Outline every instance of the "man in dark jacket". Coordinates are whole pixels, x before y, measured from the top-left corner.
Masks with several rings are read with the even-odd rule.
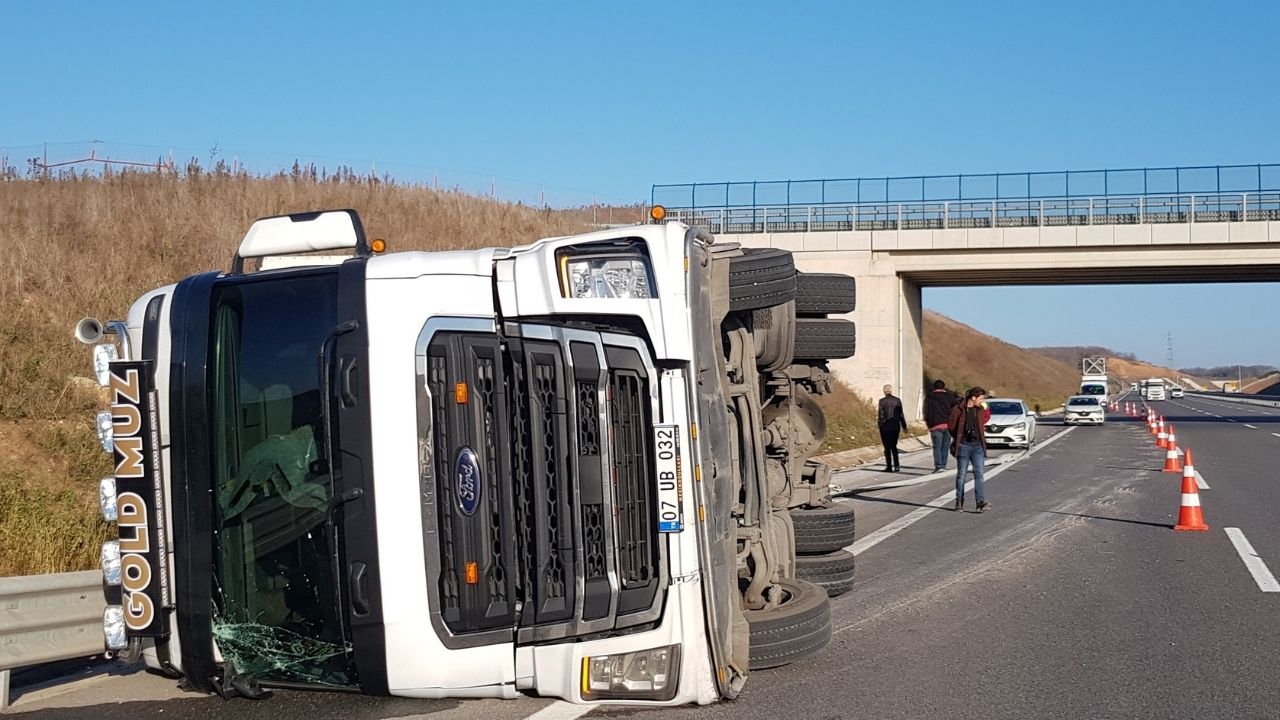
[[[946,470],[950,453],[951,437],[948,425],[951,411],[959,399],[956,394],[947,389],[943,380],[936,380],[933,384],[933,390],[925,399],[925,419],[929,429],[933,448],[934,473]]]
[[[897,446],[900,432],[907,429],[907,425],[903,411],[901,400],[893,395],[891,384],[883,387],[884,396],[880,399],[878,407],[878,426],[885,452],[887,472],[900,472],[899,452]]]
[[[984,471],[986,447],[985,428],[991,415],[985,404],[986,391],[979,386],[968,389],[964,400],[953,408],[950,415],[949,428],[955,444],[951,452],[957,459],[956,492],[955,511],[963,511],[967,469],[972,464],[974,475],[976,510],[983,513],[991,505],[985,501],[984,488]]]

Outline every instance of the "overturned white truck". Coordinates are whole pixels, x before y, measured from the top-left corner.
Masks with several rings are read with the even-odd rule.
[[[854,310],[853,277],[797,274],[788,252],[714,243],[709,234],[671,222],[543,240],[525,247],[468,251],[383,253],[380,239],[369,244],[354,210],[267,217],[252,225],[227,271],[195,275],[140,297],[124,321],[81,320],[76,336],[91,345],[99,381],[110,389],[111,407],[98,415],[99,439],[116,458],[116,475],[101,482],[101,509],[120,531],[101,553],[111,603],[103,617],[108,646],[197,691],[262,698],[266,687],[340,688],[411,697],[510,697],[526,691],[576,702],[705,703],[738,695],[749,671],[793,662],[818,652],[831,638],[829,600],[853,582],[853,509],[829,500],[827,468],[809,459],[824,438],[825,421],[812,396],[830,389],[826,360],[855,353],[854,323],[825,317]]]

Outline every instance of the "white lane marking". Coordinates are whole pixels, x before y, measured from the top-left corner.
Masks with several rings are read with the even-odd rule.
[[[1204,479],[1199,471],[1193,469],[1193,473],[1199,490],[1207,490],[1211,488]]]
[[[1258,427],[1251,424],[1245,424],[1243,426],[1252,429],[1258,429]]]
[[[1224,529],[1241,559],[1253,577],[1262,592],[1280,592],[1280,584],[1257,553],[1239,528],[1228,527]]]
[[[565,701],[558,700],[528,716],[525,720],[574,720],[592,711],[597,706],[570,703]]]
[[[1276,433],[1275,432],[1271,433],[1273,436],[1280,437],[1280,433]]]
[[[943,507],[949,500],[954,502],[954,487],[936,499],[858,540],[844,549],[856,556],[868,550],[932,513],[934,509]],[[1025,458],[1041,450],[1078,427],[1073,426],[1033,446],[1030,450],[1011,461],[1003,463],[989,472],[984,473],[984,481],[988,480]],[[966,494],[973,489],[974,481],[970,480],[965,486]]]

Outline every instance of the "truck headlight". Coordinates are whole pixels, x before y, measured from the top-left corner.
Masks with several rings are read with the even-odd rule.
[[[558,251],[556,257],[559,271],[562,295],[567,298],[590,298],[649,299],[655,297],[651,265],[646,244],[641,238],[618,238],[620,239],[588,243],[564,248]]]
[[[679,673],[679,644],[619,654],[583,657],[581,690],[583,700],[670,700],[675,696]]]
[[[623,256],[619,257],[568,258],[564,268],[566,276],[565,282],[570,298],[607,298],[646,299],[652,297],[650,286],[650,272],[646,261],[641,257]]]
[[[100,479],[99,486],[99,498],[100,510],[105,521],[112,522],[118,520],[118,515],[116,489],[116,483],[115,478],[110,476]]]
[[[96,429],[98,438],[103,450],[109,453],[114,451],[113,436],[113,421],[111,411],[99,411],[96,417]]]
[[[121,553],[118,541],[113,540],[103,543],[100,554],[102,571],[107,584],[112,586],[121,585]]]
[[[109,383],[110,371],[110,363],[119,359],[118,347],[111,343],[104,343],[93,346],[93,364],[97,380],[102,387],[107,387]]]
[[[119,606],[106,606],[103,617],[103,625],[106,647],[111,650],[124,650],[128,644],[126,635],[123,608]]]

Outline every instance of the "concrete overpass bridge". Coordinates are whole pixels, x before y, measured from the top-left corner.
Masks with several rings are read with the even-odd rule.
[[[1280,165],[1250,165],[891,178],[671,185],[654,185],[653,202],[667,206],[667,218],[709,229],[719,240],[794,251],[800,270],[847,273],[858,278],[858,305],[851,317],[859,326],[858,355],[832,364],[837,375],[871,399],[879,396],[882,384],[897,386],[907,408],[920,410],[923,392],[921,288],[951,286],[1280,281]]]

